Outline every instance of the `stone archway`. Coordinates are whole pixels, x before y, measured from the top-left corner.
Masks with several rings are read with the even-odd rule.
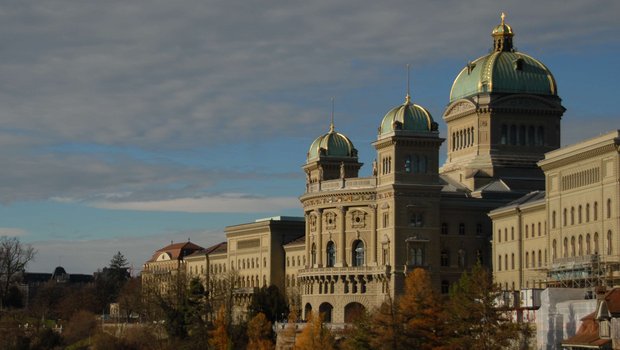
[[[357,302],[352,302],[348,304],[347,304],[344,309],[344,319],[345,323],[352,323],[362,316],[365,311],[365,307],[361,304]]]
[[[308,318],[312,311],[312,305],[309,303],[307,303],[304,308],[304,320],[308,321]]]
[[[319,307],[319,312],[323,317],[323,321],[326,323],[331,323],[332,321],[332,315],[333,307],[330,303],[324,302]]]

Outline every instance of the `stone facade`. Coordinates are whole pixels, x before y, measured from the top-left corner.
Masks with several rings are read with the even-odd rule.
[[[490,213],[493,223],[493,238],[494,274],[496,281],[507,289],[554,286],[591,287],[602,284],[611,286],[620,282],[620,236],[619,231],[620,213],[618,208],[620,185],[620,131],[616,130],[548,153],[539,163],[545,174],[546,192],[531,194]]]

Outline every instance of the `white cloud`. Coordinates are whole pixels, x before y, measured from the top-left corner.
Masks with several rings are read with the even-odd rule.
[[[166,200],[141,201],[137,202],[128,201],[126,202],[104,201],[86,202],[86,204],[93,207],[105,209],[149,211],[187,212],[194,213],[247,213],[276,212],[288,209],[299,207],[299,200],[295,197],[256,197],[238,194],[223,195],[195,198],[178,198]]]
[[[16,236],[14,237],[24,236],[28,234],[29,233],[25,230],[20,228],[16,228],[0,227],[0,236]]]

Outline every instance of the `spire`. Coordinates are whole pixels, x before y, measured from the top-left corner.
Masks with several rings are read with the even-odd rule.
[[[407,64],[406,66],[407,80],[406,91],[405,104],[410,104],[411,97],[410,94],[410,64]]]
[[[331,98],[332,108],[331,117],[330,128],[329,132],[332,133],[334,132],[334,102],[335,98],[333,97]]]
[[[512,38],[514,34],[511,27],[505,21],[506,15],[503,11],[500,16],[502,22],[494,28],[492,32],[492,36],[494,41],[493,48],[494,51],[513,51],[513,47]]]

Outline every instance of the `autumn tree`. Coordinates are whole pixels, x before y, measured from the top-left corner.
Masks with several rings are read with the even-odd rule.
[[[447,321],[449,347],[453,349],[466,349],[497,350],[507,348],[513,341],[519,337],[519,328],[517,324],[511,322],[507,311],[499,308],[496,302],[501,292],[498,286],[492,282],[492,277],[489,271],[477,264],[469,273],[464,273],[459,281],[452,287],[447,307],[448,323]]]
[[[143,310],[143,302],[141,284],[141,278],[137,277],[131,279],[127,281],[120,291],[117,301],[119,305],[120,311],[122,315],[126,322],[130,322],[131,315],[135,313],[142,314]]]
[[[10,288],[23,271],[25,271],[27,264],[34,259],[36,252],[34,248],[28,244],[24,244],[16,237],[0,236],[0,309],[4,307],[9,296]]]
[[[366,312],[362,312],[354,321],[351,326],[345,329],[344,339],[340,347],[343,350],[374,350],[371,345],[372,331],[372,324],[370,315]]]
[[[247,333],[249,341],[247,348],[249,350],[269,350],[274,349],[272,324],[263,313],[259,313],[248,322]]]
[[[295,339],[295,350],[312,350],[316,349],[327,350],[333,350],[335,347],[334,343],[335,343],[332,333],[323,325],[323,317],[321,314],[317,315],[311,312],[307,315],[308,321],[300,335]]]
[[[217,313],[216,318],[214,322],[214,328],[211,334],[211,338],[209,341],[209,343],[213,349],[218,350],[227,350],[232,348],[232,343],[228,333],[226,317],[226,311],[224,306],[221,306]]]
[[[400,321],[403,328],[403,343],[404,347],[419,349],[423,350],[436,348],[442,344],[442,335],[445,319],[441,304],[437,292],[433,289],[430,277],[428,273],[425,269],[417,268],[408,274],[405,280],[405,291],[399,300]]]
[[[399,307],[398,303],[391,298],[388,293],[387,299],[372,314],[372,336],[371,344],[374,349],[388,349],[395,350],[408,348],[404,344],[404,336],[401,317],[400,316]]]

